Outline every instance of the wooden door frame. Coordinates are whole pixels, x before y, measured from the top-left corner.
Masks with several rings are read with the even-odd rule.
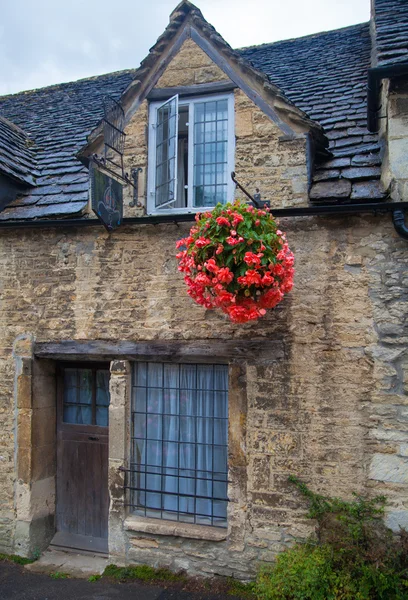
[[[56,363],[56,455],[56,488],[55,525],[56,531],[51,545],[75,549],[85,549],[98,552],[107,552],[108,546],[108,538],[105,545],[103,539],[91,535],[70,533],[57,528],[61,526],[59,508],[59,470],[62,463],[63,449],[63,443],[68,438],[77,439],[78,443],[90,436],[94,436],[107,443],[108,451],[106,468],[108,471],[109,457],[109,421],[107,426],[101,426],[93,424],[86,424],[64,423],[63,419],[64,397],[64,370],[68,368],[75,369],[87,369],[92,371],[92,421],[95,422],[96,408],[96,377],[95,372],[102,369],[109,372],[111,365],[107,362],[93,362],[66,361]],[[85,548],[81,544],[87,538],[90,545]],[[106,493],[109,494],[108,477],[106,477]],[[108,530],[109,515],[107,515],[106,527]]]

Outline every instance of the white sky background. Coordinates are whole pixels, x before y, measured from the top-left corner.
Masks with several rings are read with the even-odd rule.
[[[179,0],[0,0],[1,13],[0,32],[0,95],[8,94],[119,70],[137,67],[168,23],[169,15]],[[208,22],[213,25],[229,44],[235,48],[287,39],[351,25],[369,20],[370,0],[196,0],[195,4],[200,8]]]

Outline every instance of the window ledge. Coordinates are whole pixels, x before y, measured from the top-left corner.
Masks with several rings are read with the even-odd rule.
[[[125,530],[153,534],[179,537],[202,540],[207,540],[216,542],[225,540],[227,537],[227,529],[219,527],[211,527],[200,525],[196,525],[165,520],[159,520],[141,517],[129,516],[124,523]]]

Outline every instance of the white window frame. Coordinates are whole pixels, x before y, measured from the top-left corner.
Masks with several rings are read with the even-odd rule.
[[[189,163],[188,168],[188,206],[184,208],[175,207],[161,210],[155,206],[156,151],[156,133],[157,111],[165,102],[152,102],[149,106],[148,151],[148,175],[147,198],[147,213],[152,215],[179,214],[194,213],[208,210],[212,210],[215,206],[207,206],[193,207],[193,187],[194,165],[193,157],[194,149],[194,142],[193,135],[189,135],[188,146]],[[227,202],[232,202],[234,195],[235,185],[229,174],[234,170],[235,146],[234,101],[234,94],[212,94],[214,95],[198,96],[187,98],[178,98],[178,107],[189,106],[189,111],[188,122],[193,124],[194,112],[194,106],[196,103],[220,100],[228,100],[228,118],[227,165],[228,172],[227,177]]]

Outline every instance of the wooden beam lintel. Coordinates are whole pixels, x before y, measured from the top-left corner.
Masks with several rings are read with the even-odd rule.
[[[113,360],[117,359],[159,361],[164,362],[200,362],[225,363],[239,361],[273,362],[284,358],[284,350],[282,341],[264,339],[240,340],[227,340],[211,339],[194,341],[178,340],[164,342],[149,341],[133,342],[129,341],[83,340],[74,340],[55,342],[41,342],[35,344],[34,354],[38,358],[44,358],[56,360]]]

